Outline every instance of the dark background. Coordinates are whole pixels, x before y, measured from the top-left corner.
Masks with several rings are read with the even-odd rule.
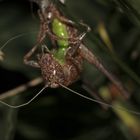
[[[62,88],[53,89],[47,88],[41,95],[30,104],[24,107],[17,109],[12,109],[0,104],[0,140],[80,140],[105,140],[109,139],[114,140],[129,140],[140,139],[140,116],[119,110],[111,109],[104,109],[100,105],[82,98]],[[67,0],[65,8],[62,5],[61,9],[67,17],[76,22],[82,20],[90,26],[92,30],[84,40],[87,47],[94,51],[94,52],[106,66],[109,70],[116,74],[129,91],[131,95],[130,99],[121,100],[122,105],[123,107],[139,111],[140,102],[140,81],[138,77],[134,75],[131,71],[135,71],[136,75],[140,75],[140,14],[140,4],[139,0],[132,1],[128,0],[121,1],[117,0]],[[30,33],[17,39],[16,39],[9,43],[3,50],[5,57],[4,61],[0,61],[0,93],[7,91],[27,82],[36,77],[40,76],[40,71],[23,64],[23,57],[32,47],[35,44],[39,27],[39,20],[36,13],[38,8],[36,4],[33,4],[26,0],[0,0],[0,45],[2,46],[8,39],[21,33]],[[89,96],[89,93],[82,88],[84,82],[90,81],[87,85],[99,93],[105,99],[111,98],[110,92],[108,91],[109,85],[112,86],[108,79],[87,62],[84,62],[84,69],[80,80],[71,85],[70,88],[86,95]],[[20,95],[4,100],[10,104],[20,104],[25,102],[31,98],[43,87],[43,84],[28,89]],[[100,36],[98,28],[102,22],[105,26],[113,45],[114,54],[111,53],[106,44]],[[117,99],[112,102],[113,106],[120,104],[120,100]],[[111,105],[111,100],[108,101]]]

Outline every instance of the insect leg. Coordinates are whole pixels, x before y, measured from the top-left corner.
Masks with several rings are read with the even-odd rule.
[[[46,19],[46,15],[45,14],[47,13],[41,13],[43,12],[39,10],[38,13],[41,23],[42,29],[42,34],[44,34],[45,38],[47,34],[50,38],[52,42],[56,41],[60,39],[66,40],[69,38],[66,38],[60,37],[54,34],[51,30],[49,26],[49,25],[52,21],[51,20],[53,19]]]
[[[75,42],[73,49],[72,47],[73,51],[72,55],[76,55],[75,54],[77,51],[79,47],[80,46],[83,39],[87,33],[91,31],[91,28],[86,24],[82,22],[78,23],[80,24],[85,27],[86,27],[86,31],[79,35],[76,39],[76,44]]]
[[[38,14],[39,12],[39,15],[41,22],[40,28],[38,36],[37,42],[34,46],[24,57],[24,63],[31,66],[35,67],[39,67],[38,63],[33,60],[30,60],[31,57],[37,49],[37,48],[43,41],[46,36],[45,27],[46,29],[45,23],[43,17],[40,12],[39,10]]]
[[[91,30],[90,26],[89,26],[81,21],[82,22],[79,22],[80,25],[86,28],[86,31],[82,33],[79,37],[79,40],[83,40],[83,39],[87,33],[91,31]]]
[[[30,60],[30,58],[33,54],[34,53],[38,46],[38,44],[37,44],[24,56],[24,60],[23,58],[25,64],[27,65],[31,65],[30,66],[39,68],[40,67],[36,61],[32,60]]]
[[[73,21],[64,17],[65,16],[58,16],[57,18],[62,22],[65,24],[72,26],[76,26],[78,24]],[[86,30],[84,33],[81,34],[86,34],[87,32],[91,31],[91,28],[86,24],[82,22],[84,21],[80,21],[79,24],[87,29]],[[79,35],[82,36],[83,36],[83,35]],[[84,36],[85,36],[86,35],[84,35]]]
[[[81,44],[79,48],[79,52],[82,57],[90,63],[92,64],[100,71],[110,79],[110,80],[120,91],[123,95],[123,96],[127,98],[129,95],[128,91],[124,88],[121,82],[113,75],[108,71],[98,59],[89,49],[84,46],[84,44]]]
[[[41,47],[42,51],[43,54],[47,53],[51,53],[49,49],[46,45],[43,44]]]
[[[87,33],[91,31],[91,28],[86,24],[81,21],[81,22],[78,23],[87,29],[85,30],[87,31],[85,31],[79,35],[75,38],[69,38],[70,46],[74,46],[72,47],[71,48],[71,56],[74,56],[76,53],[78,49],[81,44],[83,39],[86,35]]]

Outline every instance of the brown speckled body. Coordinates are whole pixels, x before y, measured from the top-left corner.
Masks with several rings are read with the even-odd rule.
[[[42,11],[42,16],[44,21],[42,21],[43,25],[45,26],[46,34],[50,39],[52,42],[52,50],[50,50],[50,53],[45,53],[39,54],[38,61],[38,63],[41,69],[42,75],[46,84],[47,85],[52,88],[55,88],[61,86],[58,84],[62,84],[66,86],[67,86],[71,84],[77,80],[80,76],[80,74],[82,70],[82,64],[83,60],[81,56],[77,53],[73,55],[75,56],[72,55],[73,51],[73,49],[77,44],[76,39],[78,36],[78,31],[71,23],[67,23],[68,21],[68,19],[62,15],[58,9],[51,3],[47,8]],[[64,64],[60,64],[58,60],[53,56],[53,52],[52,54],[54,48],[57,49],[57,37],[53,35],[53,34],[50,27],[53,19],[56,18],[66,25],[68,34],[69,36],[69,45],[67,50],[65,56]],[[50,13],[51,15],[51,19],[49,20],[47,19],[49,16]]]
[[[38,58],[38,64],[39,64],[41,69],[42,75],[46,84],[50,87],[52,88],[56,88],[60,86],[59,84],[63,84],[63,85],[67,86],[71,84],[77,80],[78,80],[80,73],[82,70],[82,60],[80,56],[76,56],[74,59],[68,56],[67,56],[64,64],[60,64],[53,56],[52,54],[47,53],[45,54],[44,54],[39,57]]]
[[[82,70],[82,65],[83,59],[78,50],[80,43],[81,45],[81,39],[80,41],[79,36],[77,28],[75,27],[75,23],[67,18],[61,13],[59,9],[57,9],[54,3],[50,1],[49,3],[41,3],[46,1],[35,1],[40,7],[40,9],[38,13],[40,18],[40,30],[38,36],[37,42],[33,48],[25,55],[24,59],[24,63],[33,67],[40,68],[41,70],[42,76],[45,82],[46,86],[48,86],[54,88],[58,87],[62,85],[68,86],[69,85],[76,81],[80,76],[80,74]],[[54,19],[58,19],[60,22],[64,24],[67,30],[68,38],[66,38],[62,38],[54,34],[52,28],[52,25]],[[57,44],[58,40],[64,40],[66,39],[68,41],[68,45],[64,49],[64,51],[62,55],[63,57],[61,58],[63,62],[59,61],[59,60],[60,59],[55,56],[54,52],[57,52],[57,50],[60,46]],[[42,52],[37,54],[37,60],[31,60],[31,56],[34,54],[40,44],[43,44],[41,48],[46,48],[46,51],[42,51]],[[51,44],[50,49],[47,48],[46,43],[45,46],[43,42],[46,38],[47,37]],[[60,56],[61,57],[61,53]]]

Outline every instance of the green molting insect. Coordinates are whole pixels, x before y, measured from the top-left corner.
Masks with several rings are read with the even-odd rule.
[[[64,48],[59,48],[58,50],[54,50],[53,53],[54,59],[55,57],[58,62],[59,60],[59,63],[63,65],[64,63],[65,65],[65,57],[66,49]]]
[[[68,33],[67,30],[66,25],[62,23],[62,22],[55,18],[53,21],[52,26],[53,33],[57,35],[56,36],[64,38],[69,38],[68,37]],[[69,45],[68,40],[68,39],[67,40],[59,39],[58,41],[57,39],[58,46],[61,48],[68,48],[68,43]]]
[[[123,94],[126,98],[128,95],[128,93],[126,89],[122,86],[121,82],[106,69],[94,54],[94,53],[89,50],[82,42],[83,38],[89,30],[88,26],[82,23],[80,24],[85,27],[86,27],[87,31],[79,35],[79,30],[75,27],[75,23],[72,21],[68,19],[56,8],[54,4],[50,2],[46,7],[42,9],[42,4],[40,5],[41,9],[39,13],[39,15],[41,22],[38,40],[35,46],[25,55],[24,60],[25,64],[41,69],[42,76],[48,87],[55,88],[59,87],[62,85],[67,86],[78,80],[82,71],[83,65],[82,66],[84,59],[92,65],[96,66],[96,68],[109,78]],[[47,35],[51,40],[53,45],[50,47],[52,47],[49,51],[46,45],[46,53],[45,51],[41,53],[37,54],[37,60],[31,60],[31,56],[34,54],[38,47],[44,40]]]
[[[89,27],[83,24],[80,24],[86,27],[87,27],[87,31],[83,33],[79,36],[78,33],[78,29],[74,26],[75,24],[60,13],[58,9],[51,3],[49,4],[50,0],[31,0],[39,3],[41,8],[42,14],[40,11],[39,14],[41,22],[40,30],[37,43],[36,44],[25,56],[24,59],[25,64],[41,69],[42,76],[44,80],[45,84],[45,85],[42,90],[35,95],[32,99],[25,103],[17,106],[12,106],[2,101],[0,101],[3,104],[13,108],[16,108],[24,106],[32,102],[45,88],[50,87],[52,88],[63,87],[82,97],[100,104],[105,105],[109,107],[114,108],[114,105],[111,105],[100,101],[100,99],[98,102],[98,97],[96,96],[97,100],[95,100],[91,98],[84,95],[82,95],[72,90],[67,87],[79,79],[83,66],[83,61],[86,60],[91,64],[97,66],[95,67],[99,70],[109,78],[124,95],[126,97],[128,96],[127,92],[118,79],[108,72],[106,69],[94,54],[94,53],[89,50],[83,43],[82,40],[83,38],[89,30]],[[35,52],[40,44],[42,44],[43,41],[47,35],[48,35],[51,40],[53,45],[52,46],[53,48],[49,50],[45,44],[41,45],[43,50],[42,53],[38,53],[37,56],[37,60],[35,60],[31,59],[31,57]],[[138,111],[138,113],[132,110],[128,110],[120,106],[116,109],[120,109],[125,110],[134,114],[140,114]],[[30,82],[25,85],[22,86],[27,87],[25,86],[29,87],[34,85],[36,84],[30,84],[33,82]],[[3,58],[3,53],[0,49],[0,62]],[[92,91],[90,89],[86,88],[88,92]],[[63,3],[66,1],[62,0],[58,0]],[[43,80],[39,81],[39,83]],[[51,24],[52,26],[49,25]]]
[[[55,35],[59,37],[66,38],[65,40],[63,39],[59,39],[57,40],[57,44],[59,48],[54,52],[54,56],[59,62],[63,64],[65,60],[65,53],[69,46],[69,43],[67,37],[68,39],[68,34],[67,30],[66,25],[62,23],[62,22],[55,18],[52,23],[52,30]]]

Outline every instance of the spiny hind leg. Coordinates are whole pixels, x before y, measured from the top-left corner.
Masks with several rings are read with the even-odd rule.
[[[91,29],[87,24],[82,21],[79,22],[79,23],[81,26],[86,28],[86,29],[83,33],[78,36],[78,39],[81,40],[82,40],[85,35],[89,32],[91,31]],[[76,23],[75,22],[64,17],[56,17],[59,19],[64,23],[71,26],[75,26],[78,24]]]
[[[79,35],[76,36],[78,37],[75,37],[71,36],[73,37],[68,37],[69,43],[69,44],[71,47],[70,46],[71,52],[71,56],[75,55],[82,42],[83,39],[90,30],[91,32],[91,28],[86,24],[81,21],[79,23],[81,26],[86,28],[86,30],[82,33]],[[75,30],[77,33],[76,29],[77,30],[76,27],[76,23],[64,17],[58,17],[62,22],[68,25],[73,26],[75,26],[72,28],[75,28]]]
[[[81,44],[78,51],[79,51],[79,55],[84,59],[88,61],[88,62],[94,66],[108,78],[119,90],[125,98],[128,98],[129,96],[129,94],[127,90],[123,85],[121,81],[115,76],[106,69],[108,68],[105,68],[105,67],[101,62],[94,54],[94,53],[89,50],[86,46],[83,45],[85,44]]]

